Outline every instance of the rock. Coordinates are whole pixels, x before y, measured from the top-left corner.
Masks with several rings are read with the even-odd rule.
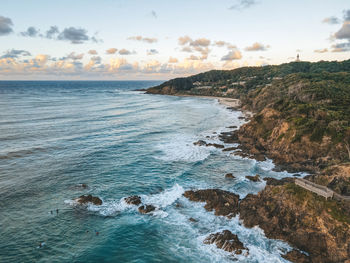
[[[155,207],[152,205],[143,205],[139,207],[138,210],[141,214],[146,214],[151,212],[155,210]]]
[[[226,216],[230,218],[235,216],[238,212],[239,202],[239,196],[233,193],[226,191],[218,189],[205,189],[201,190],[192,191],[194,190],[185,191],[184,196],[190,200],[196,202],[206,202],[206,205],[203,207],[208,211],[215,210],[215,215],[221,215]]]
[[[249,194],[240,202],[239,214],[244,226],[249,227],[259,226],[268,238],[279,239],[287,242],[295,248],[308,253],[312,262],[323,263],[332,263],[343,262],[350,257],[350,227],[349,223],[350,214],[350,210],[346,210],[342,203],[331,200],[327,201],[308,191],[304,190],[292,183],[288,183],[281,185],[267,185],[265,189],[259,192],[257,195]],[[335,210],[339,215],[334,214]]]
[[[208,146],[212,146],[216,148],[224,148],[224,145],[222,145],[214,143],[209,143],[205,145]]]
[[[194,145],[201,146],[205,146],[208,144],[203,140],[198,140],[198,141],[193,143]]]
[[[127,204],[135,205],[137,205],[141,204],[141,197],[139,196],[133,195],[134,196],[130,196],[125,198],[124,199]]]
[[[225,178],[230,179],[235,179],[235,175],[234,177],[232,173],[227,173],[225,176]]]
[[[295,249],[293,249],[293,250],[284,255],[282,255],[282,257],[292,262],[299,263],[312,263],[312,262],[309,256],[306,255]]]
[[[228,147],[230,148],[226,148],[221,151],[233,151],[238,149],[238,147]]]
[[[100,205],[102,204],[102,200],[100,198],[90,195],[83,195],[79,197],[76,201],[81,204],[84,204],[91,203],[95,205]]]
[[[248,249],[244,247],[242,242],[238,239],[237,235],[236,235],[232,233],[228,230],[223,230],[222,232],[214,233],[215,234],[210,234],[204,241],[205,244],[214,244],[218,247],[217,248],[225,250],[225,251],[237,254],[242,254],[242,250],[246,249],[247,251]]]
[[[287,184],[288,183],[294,183],[295,179],[290,177],[283,178],[279,180],[274,178],[267,177],[262,180],[266,181],[266,185],[274,185],[274,186]]]
[[[189,217],[189,221],[193,222],[197,222],[199,221],[191,217],[190,219]]]
[[[237,128],[237,126],[236,126],[230,126],[226,128],[233,129]]]
[[[256,182],[260,181],[260,177],[257,173],[255,176],[247,176],[245,177],[251,181]]]
[[[245,117],[241,116],[237,118],[241,120],[243,120],[241,119],[245,120]]]

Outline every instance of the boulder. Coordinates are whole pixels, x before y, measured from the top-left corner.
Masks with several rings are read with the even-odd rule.
[[[124,198],[124,201],[128,204],[133,205],[137,205],[141,204],[141,197],[139,196],[134,195],[132,196],[131,196]]]
[[[84,204],[91,203],[95,205],[102,205],[102,200],[100,198],[90,195],[83,195],[79,197],[76,201],[80,204]]]
[[[228,230],[223,230],[222,232],[214,233],[215,234],[210,234],[204,241],[205,244],[214,244],[218,247],[217,248],[225,250],[225,251],[237,254],[242,254],[242,250],[246,249],[247,251],[248,249],[244,247],[242,242],[238,239],[237,235],[236,235],[232,233]]]
[[[206,189],[202,190],[193,190],[185,191],[184,196],[190,200],[196,202],[206,202],[206,205],[203,207],[208,211],[215,210],[215,215],[221,215],[226,216],[230,218],[235,216],[238,212],[239,206],[239,196],[233,193],[226,191],[218,189]]]
[[[251,181],[256,182],[260,181],[260,177],[257,173],[255,176],[247,176],[245,177]]]
[[[197,222],[199,221],[191,217],[190,219],[189,217],[189,221],[193,222]]]
[[[235,179],[235,175],[234,177],[232,173],[227,173],[225,176],[225,178],[230,179]]]
[[[155,210],[155,207],[152,205],[143,205],[139,207],[138,210],[141,214],[146,214],[151,212]]]
[[[294,183],[295,179],[291,177],[289,177],[283,178],[279,180],[274,178],[268,177],[267,177],[262,180],[266,181],[266,185],[274,185],[272,186],[283,185],[289,183]]]
[[[198,140],[198,141],[193,143],[194,145],[199,146],[205,146],[208,144],[203,140]]]

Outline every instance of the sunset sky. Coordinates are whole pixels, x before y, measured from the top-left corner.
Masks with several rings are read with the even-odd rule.
[[[58,1],[36,0],[2,0],[0,12],[0,79],[46,80],[79,79],[99,79],[114,80],[152,79],[165,80],[170,78],[189,75],[213,69],[231,69],[243,66],[278,64],[293,61],[299,52],[301,60],[308,61],[350,59],[350,0],[293,0],[288,1],[266,0],[179,0],[175,1],[145,0],[62,0]]]

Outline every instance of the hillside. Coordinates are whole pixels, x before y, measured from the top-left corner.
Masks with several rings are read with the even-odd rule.
[[[253,111],[255,115],[248,124],[241,127],[237,134],[244,150],[251,153],[258,151],[273,159],[283,168],[293,171],[307,170],[316,172],[326,167],[350,161],[350,60],[339,62],[293,62],[276,66],[254,67],[245,67],[227,71],[214,70],[185,78],[179,78],[168,81],[158,86],[148,89],[146,93],[177,95],[201,95],[237,98],[241,100],[243,109]]]

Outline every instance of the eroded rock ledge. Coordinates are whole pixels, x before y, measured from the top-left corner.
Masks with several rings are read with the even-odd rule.
[[[218,247],[217,248],[225,250],[225,251],[233,253],[239,255],[237,254],[242,254],[242,250],[249,250],[245,247],[244,247],[242,242],[238,239],[237,235],[234,234],[228,230],[223,230],[222,232],[214,233],[215,234],[210,234],[204,241],[205,244],[214,244]]]
[[[205,209],[209,211],[215,210],[215,215],[222,215],[230,218],[239,213],[240,219],[242,219],[245,226],[250,228],[258,225],[263,230],[268,238],[279,239],[286,241],[292,246],[297,249],[284,255],[285,258],[294,262],[313,262],[318,263],[347,262],[350,257],[350,210],[346,208],[346,204],[340,203],[333,200],[327,200],[303,189],[297,186],[293,182],[294,178],[286,178],[281,180],[271,179],[264,179],[268,182],[266,188],[257,195],[248,194],[243,200],[239,202],[239,197],[233,193],[217,189],[193,190],[184,192],[184,196],[192,201],[201,202],[206,202]],[[297,250],[306,251],[310,256],[301,253]]]

